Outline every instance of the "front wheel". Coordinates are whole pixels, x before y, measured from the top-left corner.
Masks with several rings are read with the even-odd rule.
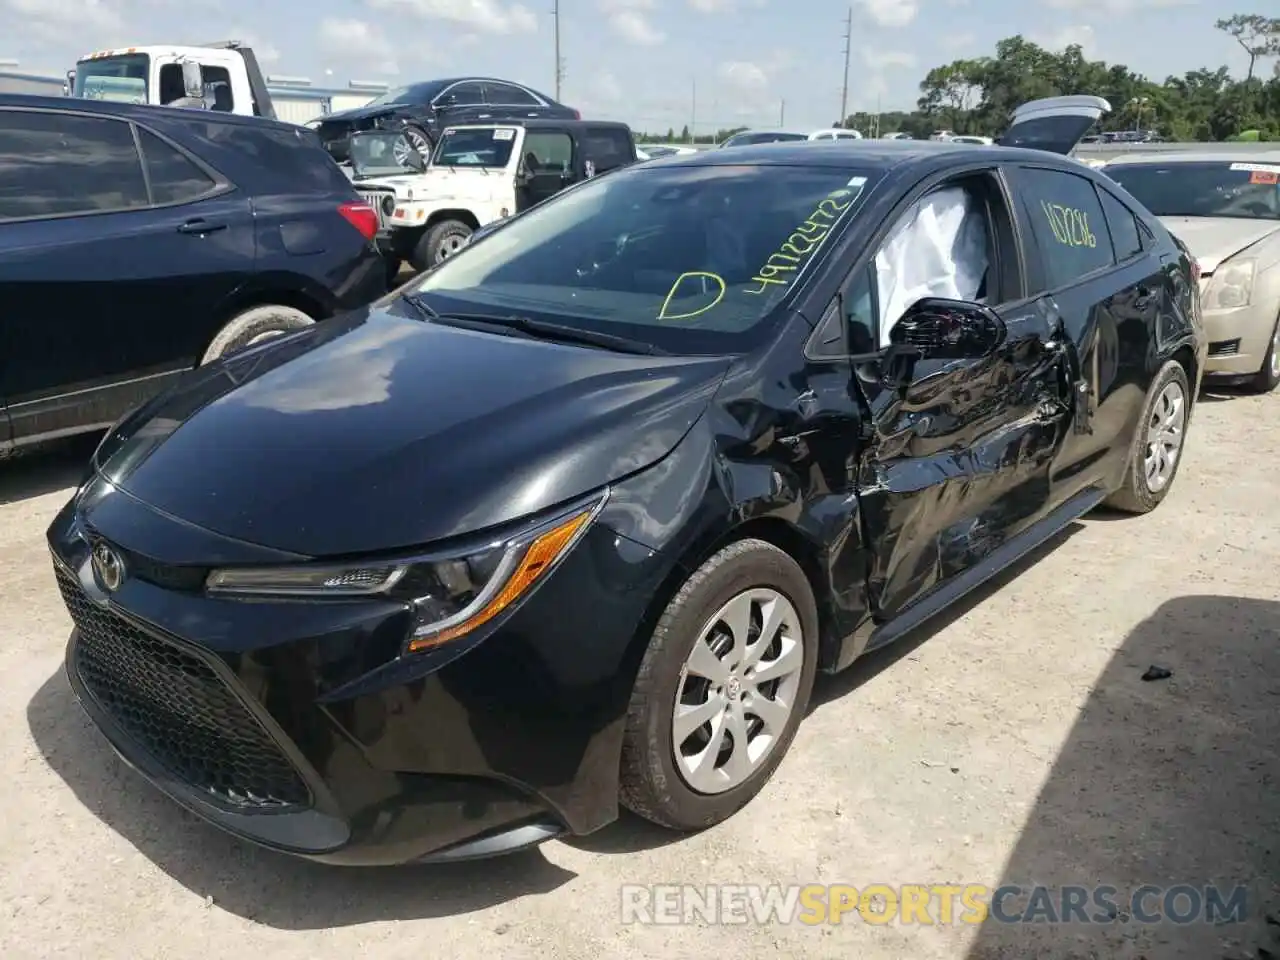
[[[807,709],[816,670],[818,621],[814,596],[803,570],[788,554],[764,541],[749,539],[729,545],[699,567],[668,604],[652,634],[635,683],[626,720],[621,768],[620,800],[630,811],[672,830],[696,830],[722,822],[749,802],[767,783],[789,747]]]
[[[407,124],[403,130],[404,143],[418,152],[425,161],[429,162],[433,151],[433,143],[430,137],[422,127],[412,124]],[[394,159],[403,166],[407,166],[406,158],[407,154],[401,145],[397,144],[393,152]]]
[[[450,219],[438,222],[423,232],[410,257],[410,261],[415,270],[421,272],[431,269],[459,251],[467,244],[473,232],[472,227],[463,221]]]
[[[1122,486],[1107,499],[1106,505],[1125,512],[1139,514],[1150,512],[1165,498],[1171,488],[1181,462],[1192,399],[1187,375],[1180,364],[1172,360],[1165,363],[1154,380],[1147,396],[1130,452],[1128,465]]]

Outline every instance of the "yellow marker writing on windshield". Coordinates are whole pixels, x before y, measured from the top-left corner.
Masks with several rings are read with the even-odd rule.
[[[658,316],[658,320],[669,320],[688,319],[707,312],[719,304],[725,295],[726,285],[722,277],[713,273],[700,271],[683,272],[673,283],[660,309]],[[703,280],[701,293],[709,293],[708,281],[718,287],[714,301],[690,312],[672,314],[667,312],[680,287],[688,281],[698,279]]]

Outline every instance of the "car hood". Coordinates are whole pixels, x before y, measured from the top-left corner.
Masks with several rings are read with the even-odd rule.
[[[374,107],[370,106],[360,107],[328,114],[322,118],[320,127],[347,123],[395,114],[400,107],[388,104]]]
[[[1262,239],[1280,231],[1280,222],[1233,218],[1185,217],[1160,217],[1160,222],[1171,232],[1184,242],[1199,262],[1204,273],[1210,273],[1225,260]]]
[[[163,513],[229,538],[308,556],[333,556],[412,547],[502,524],[570,500],[655,463],[671,451],[706,409],[731,361],[720,357],[649,357],[463,330],[408,317],[404,302],[393,302],[386,310],[366,309],[272,341],[201,369],[124,420],[104,442],[95,460],[102,475],[121,490]]]

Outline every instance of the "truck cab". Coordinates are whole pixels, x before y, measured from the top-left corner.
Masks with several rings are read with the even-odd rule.
[[[386,132],[357,133],[352,139],[352,179],[357,190],[379,212],[380,224],[379,244],[393,272],[406,260],[418,271],[428,270],[465,246],[474,231],[526,209],[582,180],[637,161],[633,133],[626,124],[602,121],[548,120],[514,120],[446,127],[428,160]]]
[[[273,105],[253,50],[236,41],[223,41],[214,44],[191,46],[169,45],[139,46],[98,51],[82,57],[67,75],[67,93],[74,97],[160,105],[190,106],[190,94],[184,83],[184,64],[198,64],[203,81],[203,105],[207,109],[249,116],[276,118]]]

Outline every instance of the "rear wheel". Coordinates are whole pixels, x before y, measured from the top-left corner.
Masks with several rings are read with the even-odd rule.
[[[750,801],[766,784],[785,755],[808,706],[817,663],[817,611],[811,588],[801,567],[786,553],[761,540],[743,540],[726,547],[697,569],[668,604],[653,633],[641,665],[626,718],[621,769],[620,801],[635,814],[677,831],[700,829],[722,822]]]
[[[425,230],[416,244],[410,259],[414,269],[420,272],[431,269],[463,248],[469,240],[473,231],[472,227],[463,221],[452,219],[441,221]]]
[[[256,344],[270,338],[299,330],[314,324],[315,320],[307,314],[293,307],[272,304],[253,307],[237,315],[225,325],[213,339],[200,362],[204,365],[229,354]]]
[[[1280,386],[1280,318],[1278,318],[1270,339],[1261,367],[1250,383],[1250,387],[1257,393],[1270,393]]]
[[[1171,360],[1162,367],[1150,388],[1131,448],[1128,467],[1121,487],[1107,499],[1106,504],[1116,509],[1135,514],[1149,513],[1165,498],[1171,488],[1180,465],[1191,403],[1190,389],[1186,373],[1180,364]]]

